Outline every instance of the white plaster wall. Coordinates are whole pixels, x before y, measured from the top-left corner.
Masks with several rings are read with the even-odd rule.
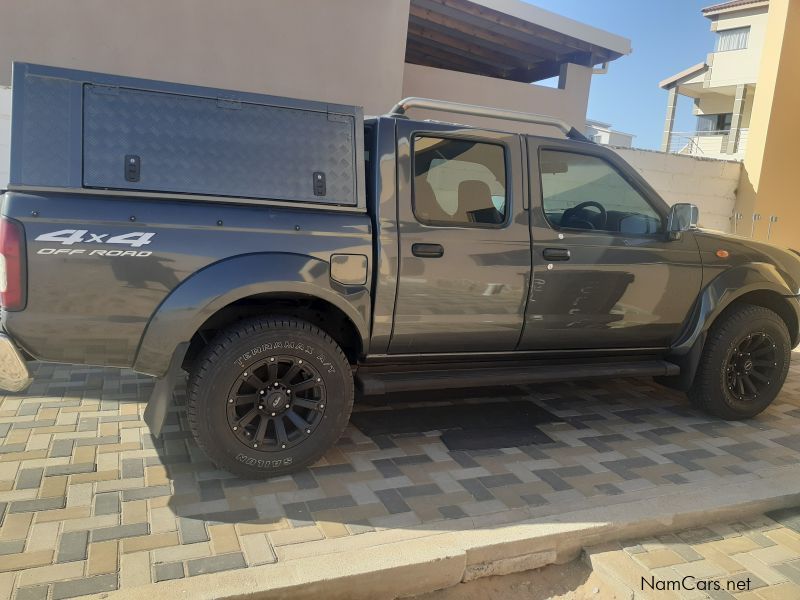
[[[573,64],[567,64],[563,89],[490,78],[476,75],[405,63],[403,82],[403,97],[417,96],[500,108],[559,117],[580,131],[584,131],[592,69]],[[434,119],[481,127],[485,127],[517,132],[560,136],[559,131],[553,128],[458,114],[452,116],[445,113],[412,109],[408,115],[414,119]]]
[[[700,225],[707,228],[729,232],[732,228],[730,218],[733,212],[741,167],[741,162],[709,159],[636,149],[622,148],[612,149],[636,169],[662,197],[670,205],[680,202],[689,202],[698,206],[700,213]]]
[[[767,11],[763,9],[755,9],[750,11],[739,12],[728,15],[721,15],[712,30],[721,31],[727,29],[749,26],[750,30],[748,41],[748,45],[746,49],[712,53],[711,74],[709,85],[713,87],[732,85],[743,83],[755,83],[758,78],[762,48],[765,40],[767,17]]]
[[[10,124],[11,102],[11,90],[7,87],[0,87],[0,190],[6,189],[9,176],[10,148]]]

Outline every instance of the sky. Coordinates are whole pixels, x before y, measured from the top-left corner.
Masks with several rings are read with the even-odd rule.
[[[709,31],[710,21],[701,15],[701,9],[719,2],[714,0],[529,0],[531,4],[584,23],[631,39],[632,53],[610,62],[608,74],[593,76],[587,118],[612,124],[614,129],[634,134],[634,147],[659,149],[666,111],[667,92],[657,86],[660,81],[704,60],[707,54],[713,50],[714,34]],[[692,103],[689,98],[680,98],[674,131],[691,131],[695,129],[695,118],[691,113]]]

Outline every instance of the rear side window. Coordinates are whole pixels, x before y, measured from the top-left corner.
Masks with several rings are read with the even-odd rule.
[[[499,227],[505,222],[508,209],[505,148],[499,145],[460,139],[453,139],[424,136],[416,136],[413,145],[413,210],[416,217],[422,223],[445,226]]]
[[[606,160],[593,156],[561,151],[541,150],[540,155],[540,171],[542,190],[542,201],[545,215],[550,224],[558,228],[596,230],[626,235],[654,234],[663,231],[662,218],[641,193],[636,189]]]

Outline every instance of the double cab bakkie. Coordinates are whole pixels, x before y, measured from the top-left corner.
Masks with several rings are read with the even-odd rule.
[[[156,436],[162,431],[175,386],[187,375],[187,414],[194,438],[218,466],[248,478],[284,474],[315,462],[335,442],[348,422],[355,393],[482,387],[595,377],[647,376],[686,392],[693,405],[724,419],[751,418],[766,408],[782,388],[799,334],[800,256],[795,252],[697,227],[697,208],[686,203],[669,207],[643,178],[610,149],[592,143],[556,118],[432,100],[406,98],[384,116],[364,119],[360,108],[18,63],[14,65],[10,183],[3,196],[0,225],[1,387],[16,392],[28,386],[30,360],[130,368],[157,378],[144,418]],[[435,111],[449,120],[467,114],[495,119],[497,130],[408,117],[418,110]],[[520,124],[550,127],[555,137],[519,133]]]

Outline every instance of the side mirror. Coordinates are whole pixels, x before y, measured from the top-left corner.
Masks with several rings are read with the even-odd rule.
[[[667,229],[670,239],[680,239],[682,232],[696,228],[699,217],[699,211],[696,205],[688,203],[676,203],[671,208],[668,219]]]

